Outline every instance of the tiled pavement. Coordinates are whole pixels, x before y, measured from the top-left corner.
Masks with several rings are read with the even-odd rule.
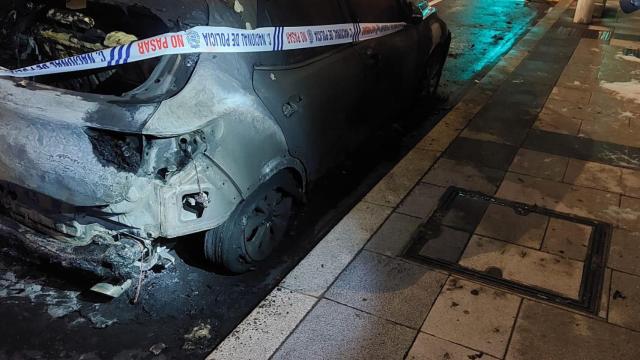
[[[571,25],[571,1],[565,0],[552,9],[442,121],[357,205],[211,355],[210,359],[399,359],[640,359],[640,151],[640,55],[632,49],[640,48],[640,16],[622,16],[611,1],[603,19],[589,27]],[[420,225],[429,218],[449,185],[568,214],[605,222],[613,226],[598,314],[588,314],[429,267],[403,256]],[[457,215],[461,219],[476,218],[472,228],[451,225],[420,251],[445,258],[455,250],[461,252],[460,264],[481,271],[497,267],[505,277],[571,297],[579,297],[584,262],[589,252],[590,227],[561,219],[533,214],[523,217],[506,208],[494,205]]]

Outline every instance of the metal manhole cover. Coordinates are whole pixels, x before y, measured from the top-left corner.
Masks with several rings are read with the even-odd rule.
[[[451,187],[444,194],[437,209],[429,219],[418,227],[405,254],[410,259],[460,275],[525,295],[593,314],[597,313],[604,276],[611,229],[609,224],[520,203],[503,200],[463,189]]]

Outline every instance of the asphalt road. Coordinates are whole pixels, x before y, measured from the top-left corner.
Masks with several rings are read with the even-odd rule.
[[[36,267],[7,257],[0,257],[0,359],[143,359],[204,358],[279,282],[347,211],[455,104],[469,86],[495,63],[549,6],[542,3],[532,3],[516,0],[444,0],[437,5],[453,34],[452,49],[443,75],[441,93],[445,98],[437,104],[421,101],[404,117],[410,121],[394,125],[390,136],[387,128],[379,137],[374,137],[352,161],[344,164],[328,175],[313,190],[289,237],[274,257],[253,272],[238,277],[221,274],[204,266],[199,256],[200,242],[196,238],[182,240],[176,247],[177,265],[163,272],[146,274],[138,304],[132,304],[133,292],[110,302],[85,292],[90,284],[69,274]]]

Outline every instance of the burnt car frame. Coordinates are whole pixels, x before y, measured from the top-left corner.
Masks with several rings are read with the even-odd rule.
[[[151,0],[89,0],[87,7],[74,14],[90,16],[99,32],[87,30],[84,18],[74,20],[62,15],[68,27],[50,23],[59,17],[56,8],[64,8],[64,0],[14,1],[0,6],[4,14],[0,44],[17,48],[16,55],[0,54],[0,66],[15,67],[37,62],[46,50],[52,57],[70,49],[59,44],[71,36],[76,50],[90,47],[108,31],[122,30],[141,38],[202,24],[246,28],[364,22],[406,22],[407,26],[394,34],[358,43],[272,53],[176,55],[111,68],[27,79],[0,78],[0,233],[9,244],[4,250],[23,249],[43,261],[78,268],[103,277],[129,277],[160,262],[157,242],[196,233],[205,237],[205,258],[234,272],[244,272],[266,257],[284,234],[296,205],[312,183],[390,118],[408,108],[419,91],[435,94],[451,38],[446,25],[436,14],[402,0],[183,0],[174,2]]]

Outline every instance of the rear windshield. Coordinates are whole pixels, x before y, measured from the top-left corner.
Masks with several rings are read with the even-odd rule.
[[[38,0],[34,1],[2,0],[0,4],[0,66],[10,69],[14,69],[121,45],[137,40],[172,31],[176,31],[189,26],[207,24],[208,14],[202,10],[203,0],[181,1],[171,0],[122,1],[112,0],[94,1]],[[32,79],[38,82],[60,88],[76,91],[109,95],[121,95],[139,87],[147,80],[161,61],[157,58],[108,68],[43,76]],[[173,4],[176,9],[171,11],[166,7],[159,10],[160,3]],[[140,5],[145,3],[156,4],[148,6]],[[183,17],[179,14],[190,14]]]

